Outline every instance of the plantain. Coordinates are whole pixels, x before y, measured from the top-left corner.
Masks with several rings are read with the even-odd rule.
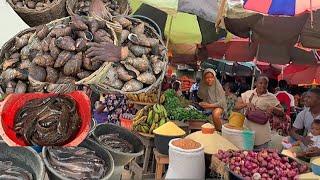
[[[147,123],[150,124],[152,123],[153,117],[153,110],[150,110],[148,113]]]
[[[138,95],[134,94],[133,94],[132,98],[134,99],[132,100],[138,102],[139,100]]]
[[[161,126],[166,123],[166,119],[164,118],[162,118],[159,123],[159,126]]]
[[[157,108],[159,107],[157,105],[159,104],[154,104],[153,106],[153,110],[157,113],[161,113],[161,110]]]
[[[147,116],[142,116],[141,118],[136,121],[133,122],[133,126],[143,123],[147,120]]]
[[[145,93],[142,93],[138,95],[138,98],[140,102],[144,102]]]
[[[165,99],[165,95],[163,93],[160,98],[160,102],[161,104],[164,103]]]
[[[157,123],[158,122],[160,118],[158,113],[155,113],[154,116],[153,122]]]
[[[143,125],[145,126],[142,126],[142,132],[145,133],[149,133],[149,127],[147,125]]]
[[[134,118],[133,117],[133,122],[137,121],[139,119],[143,116],[144,110],[145,109],[140,109],[136,114]]]
[[[149,130],[149,133],[150,135],[155,128],[156,126],[156,124],[157,123],[153,122]]]
[[[166,117],[168,116],[168,114],[164,106],[162,105],[160,105],[161,111],[162,113],[163,111],[164,117]]]

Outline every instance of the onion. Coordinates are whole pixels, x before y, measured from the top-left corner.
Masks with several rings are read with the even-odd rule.
[[[268,178],[270,176],[268,174],[264,173],[261,175],[263,178]]]
[[[288,172],[288,177],[291,178],[296,176],[297,175],[296,171],[292,170]]]
[[[268,165],[267,161],[262,161],[261,164],[262,167],[267,167]]]
[[[244,180],[250,180],[252,179],[248,176],[244,177]]]
[[[272,163],[268,163],[267,168],[269,170],[270,170],[274,169],[274,165]]]
[[[261,175],[258,173],[254,173],[252,177],[253,179],[254,180],[260,180],[261,179]]]

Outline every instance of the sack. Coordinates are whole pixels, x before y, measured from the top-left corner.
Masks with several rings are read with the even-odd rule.
[[[267,123],[269,121],[269,117],[267,113],[259,109],[254,109],[256,110],[247,111],[246,116],[247,119],[252,122],[263,125]]]

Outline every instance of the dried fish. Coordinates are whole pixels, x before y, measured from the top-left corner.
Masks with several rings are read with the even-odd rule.
[[[78,132],[81,124],[81,120],[78,114],[76,106],[76,102],[72,99],[66,96],[62,95],[56,95],[51,97],[35,99],[29,101],[19,109],[15,116],[14,121],[14,129],[16,133],[17,137],[22,138],[28,145],[49,146],[60,146],[65,144],[72,140]]]
[[[64,67],[63,71],[65,75],[69,76],[70,75],[75,75],[80,72],[80,71],[82,64],[82,52],[80,52],[78,53],[72,57],[71,58],[64,66]]]
[[[116,21],[120,23],[120,25],[124,28],[126,28],[132,25],[131,21],[124,17],[119,17],[114,19],[116,20]]]
[[[48,54],[43,54],[45,55],[40,55],[36,56],[33,60],[34,63],[40,66],[44,67],[49,66],[53,66],[55,64],[55,60]]]
[[[94,61],[92,62],[90,58],[86,57],[84,57],[83,60],[83,65],[84,69],[92,71],[94,71],[98,69],[99,69],[99,68],[102,64],[102,62],[98,61]]]
[[[27,89],[27,85],[21,81],[18,81],[17,85],[16,83],[15,93],[25,93]]]
[[[156,78],[153,73],[149,72],[145,72],[141,74],[137,77],[137,80],[145,84],[151,85],[152,84],[156,81]]]
[[[31,173],[25,169],[22,168],[14,165],[13,164],[11,161],[0,161],[0,179],[7,180],[12,180],[16,179],[21,180],[32,180],[33,178],[32,173]]]
[[[58,71],[55,69],[51,67],[46,67],[46,71],[47,73],[46,80],[44,81],[51,83],[56,83],[59,77]]]
[[[141,90],[143,88],[143,84],[139,81],[135,80],[137,79],[133,79],[131,80],[126,82],[122,88],[122,91],[129,92],[133,92]]]
[[[120,64],[117,68],[117,73],[120,80],[124,81],[128,81],[134,78],[132,75],[131,76],[127,70],[126,72],[126,69],[121,65]]]
[[[65,64],[73,55],[71,52],[67,51],[65,51],[65,50],[61,52],[58,56],[55,62],[54,67],[54,68],[58,68],[64,66]]]
[[[135,75],[136,77],[140,75],[140,72],[127,62],[125,61],[120,62],[124,65],[127,70],[132,71]]]
[[[103,146],[111,149],[115,151],[126,153],[132,153],[134,152],[134,148],[132,144],[131,144],[127,141],[123,139],[118,135],[120,134],[108,134],[106,135],[102,135],[98,137],[99,141]]]
[[[93,151],[83,147],[48,147],[47,152],[49,162],[54,169],[60,174],[64,177],[68,179],[90,179],[95,180],[102,179],[109,168],[107,163],[101,158]]]
[[[142,58],[132,58],[128,57],[126,60],[126,62],[128,62],[130,64],[139,71],[142,72],[144,72],[148,70],[150,66],[149,61],[145,55],[143,55]]]
[[[31,66],[28,70],[29,72],[29,76],[35,80],[42,82],[44,82],[46,78],[46,70],[42,67],[35,65]]]
[[[15,40],[15,48],[18,49],[19,49],[27,45],[30,37],[31,35],[31,33],[26,33],[28,34],[25,34],[20,37],[16,37]]]
[[[64,50],[70,51],[74,51],[75,49],[75,41],[69,36],[63,36],[65,37],[60,37],[55,40],[55,45],[60,48]]]
[[[49,28],[45,25],[41,25],[43,26],[39,26],[36,31],[36,36],[41,40],[45,38],[49,33]],[[28,2],[32,2],[34,1],[30,1]]]
[[[164,69],[165,63],[158,58],[160,57],[152,55],[150,60],[152,64],[153,71],[156,75],[158,74]]]
[[[151,49],[149,48],[136,45],[133,45],[129,46],[130,51],[136,56],[139,57],[141,57],[142,55],[146,55],[150,53]]]

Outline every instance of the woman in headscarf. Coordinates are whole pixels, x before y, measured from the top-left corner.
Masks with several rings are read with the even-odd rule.
[[[209,68],[204,71],[202,80],[201,81],[199,87],[198,96],[203,101],[199,103],[200,106],[209,111],[212,112],[212,117],[216,130],[220,131],[222,127],[222,116],[227,107],[226,102],[225,93],[222,86],[216,77],[216,72],[212,69]]]

